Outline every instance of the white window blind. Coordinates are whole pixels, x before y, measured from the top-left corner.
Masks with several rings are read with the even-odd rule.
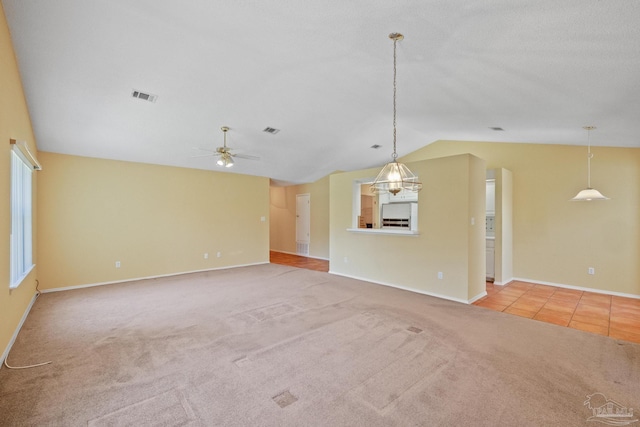
[[[33,256],[32,239],[32,178],[33,170],[39,170],[40,166],[24,143],[18,143],[11,141],[12,145],[11,158],[11,226],[10,249],[10,279],[9,288],[17,288],[23,280],[34,267],[32,260]]]

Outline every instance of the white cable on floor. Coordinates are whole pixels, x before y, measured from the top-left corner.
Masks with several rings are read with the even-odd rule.
[[[53,362],[51,361],[32,365],[15,367],[8,365],[7,361],[8,355],[6,359],[5,357],[4,364],[5,366],[10,369],[24,369],[37,367],[45,365],[50,364]]]
[[[8,356],[9,358],[9,352],[3,362],[6,367],[10,369],[25,369],[37,367],[46,365],[52,363],[52,361],[31,365],[25,366],[20,366],[16,367],[10,366],[7,362]],[[39,280],[36,280],[36,299],[41,293],[38,288],[39,284]]]

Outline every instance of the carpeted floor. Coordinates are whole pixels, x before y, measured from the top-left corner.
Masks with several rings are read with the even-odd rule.
[[[0,425],[131,426],[415,426],[566,426],[599,425],[586,419],[594,415],[593,409],[608,401],[629,409],[640,407],[640,345],[602,336],[324,273],[271,264],[46,294],[38,298],[10,354],[9,364],[21,365],[53,360],[51,365],[25,370],[0,369]]]

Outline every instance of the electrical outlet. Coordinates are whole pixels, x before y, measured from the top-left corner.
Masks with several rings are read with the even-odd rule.
[[[443,272],[438,272],[437,274],[437,278],[439,279],[443,279]]]
[[[121,263],[120,261],[116,261],[115,264],[115,268],[119,268],[121,267]]]
[[[216,256],[218,257],[216,258],[220,258],[221,256],[221,252],[217,252]]]
[[[266,222],[266,218],[265,216],[261,216],[260,218],[261,222]]]
[[[344,263],[348,263],[348,257],[344,257]]]
[[[204,253],[204,259],[208,259],[209,258],[209,254],[208,253]]]
[[[593,267],[589,267],[588,270],[588,274],[591,275],[595,275],[595,269]]]

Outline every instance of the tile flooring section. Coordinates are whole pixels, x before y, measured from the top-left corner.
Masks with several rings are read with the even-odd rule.
[[[503,287],[487,282],[487,296],[475,302],[474,305],[523,317],[633,342],[640,343],[640,299],[634,299],[543,285],[515,281]],[[330,269],[328,261],[279,252],[270,251],[270,262],[273,263],[326,272]]]
[[[290,254],[274,251],[270,251],[270,262],[276,264],[286,265],[301,268],[325,272],[329,272],[329,261]]]
[[[636,299],[600,294],[596,293],[514,281],[503,287],[487,283],[487,296],[475,302],[475,305],[511,314],[581,330],[633,342],[640,343],[640,299]]]

